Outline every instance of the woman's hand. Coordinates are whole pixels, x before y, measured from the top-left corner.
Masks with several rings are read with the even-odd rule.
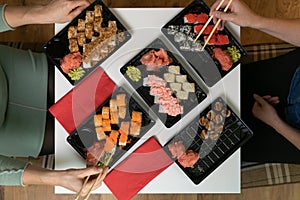
[[[253,96],[255,100],[254,107],[253,105],[252,111],[255,117],[256,117],[272,127],[280,134],[288,140],[296,147],[300,150],[300,130],[296,129],[288,124],[279,117],[276,111],[272,105],[270,104],[277,104],[279,101],[278,97],[272,97],[268,95],[262,97],[255,94]]]
[[[213,15],[214,17],[214,24],[219,19],[223,20],[222,21],[217,29],[222,30],[224,27],[224,23],[227,21],[233,22],[233,23],[243,27],[252,27],[253,24],[258,22],[260,17],[259,15],[258,15],[249,8],[243,1],[237,0],[233,0],[230,6],[229,7],[228,12],[225,13],[221,11],[216,11],[217,6],[218,6],[221,1],[222,0],[218,0],[211,6],[211,10],[209,14],[210,16]],[[221,8],[225,8],[229,1],[225,0],[222,5]]]
[[[279,103],[279,98],[277,97],[272,97],[268,95],[262,97],[256,94],[253,95],[253,96],[255,100],[252,110],[254,116],[267,124],[273,127],[278,121],[281,121],[275,109],[271,104],[275,104]]]
[[[91,176],[88,182],[83,190],[80,195],[85,196],[96,179],[99,174],[101,174],[98,182],[94,184],[93,190],[101,186],[103,180],[108,172],[108,167],[104,168],[96,167],[90,167],[83,169],[79,169],[57,170],[50,170],[46,169],[36,166],[32,165],[28,165],[24,171],[22,178],[22,183],[25,185],[52,185],[61,186],[75,192],[79,192],[87,176]]]
[[[86,0],[52,0],[50,3],[43,7],[43,13],[46,18],[44,23],[62,23],[70,21],[83,11],[90,3]]]
[[[30,6],[12,6],[8,5],[5,9],[4,14],[6,21],[11,27],[15,28],[23,25],[32,24],[43,24],[62,23],[70,21],[83,11],[86,7],[90,5],[89,1],[85,0],[53,0],[46,5]]]
[[[101,174],[101,176],[98,181],[94,186],[93,190],[101,186],[103,180],[107,174],[108,170],[108,167],[104,168],[105,169],[98,167],[89,167],[85,169],[71,169],[64,171],[62,171],[62,175],[58,184],[59,185],[70,190],[75,192],[79,192],[86,178],[86,177],[91,176],[85,187],[82,189],[81,194],[83,196],[87,195],[87,193],[93,184],[95,182],[98,175]]]

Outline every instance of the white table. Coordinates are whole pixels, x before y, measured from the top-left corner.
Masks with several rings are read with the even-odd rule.
[[[119,71],[120,68],[140,51],[158,37],[163,37],[160,28],[183,9],[181,8],[116,8],[111,10],[129,30],[133,37],[113,55],[101,65],[104,69],[117,85],[125,84],[129,85],[122,75]],[[139,193],[240,193],[240,150],[238,150],[202,182],[198,185],[193,184],[175,163],[173,164],[142,189]],[[157,121],[154,127],[128,152],[124,155],[128,155],[141,144],[153,135],[156,135],[160,143],[163,145],[186,124],[196,116],[218,96],[223,97],[230,105],[233,110],[238,113],[240,107],[239,100],[240,94],[239,65],[233,71],[211,88],[207,88],[208,92],[208,97],[178,123],[168,130],[161,122]],[[56,120],[55,125],[55,169],[80,168],[85,167],[85,162],[63,138],[67,138],[68,134],[60,124]],[[56,101],[62,97],[73,87],[56,68],[55,75],[55,95]],[[111,193],[104,183],[100,188],[94,191],[94,193]],[[73,193],[61,187],[55,186],[55,193],[59,194],[64,193]],[[228,28],[237,36],[239,36],[239,27],[229,24]],[[66,25],[61,25],[56,25],[56,32]]]

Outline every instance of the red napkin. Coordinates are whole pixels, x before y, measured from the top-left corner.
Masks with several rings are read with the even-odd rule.
[[[118,200],[129,200],[134,196],[146,185],[153,179],[173,163],[173,162],[160,145],[154,137],[152,137],[138,148],[107,175],[104,181],[109,188]]]
[[[63,97],[55,104],[48,109],[52,114],[61,124],[65,128],[68,133],[71,133],[98,107],[111,95],[114,90],[116,86],[115,84],[103,70],[100,66],[94,72],[87,77]]]
[[[137,149],[128,157],[107,175],[104,181],[118,200],[129,200],[134,196],[149,182],[173,163],[173,162],[164,151],[161,146],[154,137],[152,137]],[[99,67],[95,71],[68,93],[49,109],[52,114],[61,124],[67,131],[68,133],[72,133],[75,129],[79,125],[98,107],[112,94],[116,87],[116,86],[113,82],[103,70],[103,69]]]

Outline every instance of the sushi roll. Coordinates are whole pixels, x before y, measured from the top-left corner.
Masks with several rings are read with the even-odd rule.
[[[224,127],[221,123],[221,125],[216,125],[214,131],[219,134],[221,134],[223,131]]]
[[[182,85],[181,83],[170,83],[170,87],[172,91],[177,91],[175,92],[181,91]]]
[[[120,134],[127,134],[128,136],[129,132],[130,122],[121,122],[121,125],[119,129]]]
[[[222,116],[225,117],[229,117],[231,115],[231,111],[229,109],[225,108],[221,111]]]
[[[208,139],[209,135],[207,130],[202,130],[200,134],[200,138],[203,140]]]
[[[200,125],[205,127],[209,120],[204,116],[203,116],[199,119],[199,123]]]
[[[189,42],[187,41],[186,41],[182,43],[179,48],[184,51],[190,51],[191,50],[191,46]]]
[[[117,95],[116,96],[116,103],[119,107],[122,106],[126,106],[126,94],[119,94]]]
[[[86,24],[90,24],[93,23],[95,15],[94,16],[94,11],[86,11],[86,13],[85,20]]]
[[[108,27],[112,29],[114,32],[117,28],[117,24],[116,21],[108,21]]]
[[[113,147],[114,149],[115,144],[113,140],[109,137],[106,139],[106,141],[104,145],[104,150],[105,152],[109,152],[112,151]]]
[[[175,82],[175,74],[171,73],[164,73],[164,79],[165,81],[170,83]]]
[[[193,44],[195,39],[197,36],[197,34],[192,32],[188,34],[187,37],[187,41],[191,42],[191,44]]]
[[[78,32],[77,37],[77,41],[79,46],[84,46],[82,45],[86,44],[86,39],[85,32]]]
[[[100,33],[102,29],[102,25],[103,19],[102,17],[99,17],[95,18],[95,19],[93,23],[93,27],[95,32]]]
[[[209,135],[210,139],[215,141],[218,140],[219,136],[219,134],[217,132],[213,131],[209,133]]]
[[[114,144],[116,144],[119,136],[119,131],[115,130],[112,130],[109,136],[109,137],[113,143]]]
[[[94,16],[97,17],[102,17],[102,6],[98,4],[94,6]]]
[[[214,27],[214,25],[208,25],[203,32],[203,35],[209,35],[212,31]],[[203,24],[198,24],[200,25],[195,25],[194,28],[194,32],[198,34],[204,26]],[[216,29],[214,33],[215,34],[219,31]]]
[[[170,65],[169,67],[168,65],[168,69],[169,73],[178,74],[180,74],[180,66]]]
[[[94,115],[94,123],[95,127],[101,127],[103,124],[102,119],[102,115],[100,114],[96,114],[98,115]]]
[[[104,131],[106,132],[111,131],[111,124],[110,119],[103,119],[103,124],[102,128],[103,126],[103,131]]]
[[[114,111],[116,112],[110,112],[110,116],[111,124],[118,124],[119,122],[119,115],[118,111]]]
[[[78,19],[78,23],[77,30],[79,32],[84,32],[85,30],[85,20],[81,19]]]
[[[176,75],[176,79],[175,77],[176,82],[181,83],[187,82],[187,75]]]
[[[226,45],[230,43],[229,39],[227,35],[219,34],[213,34],[208,43],[210,45]],[[208,36],[204,36],[204,37],[205,42],[208,38]]]
[[[185,15],[183,19],[184,21],[184,23],[188,23],[193,24],[197,22],[197,14],[191,13],[189,13]]]
[[[133,111],[132,112],[132,116],[131,117],[133,121],[140,123],[142,123],[142,113],[141,112]]]
[[[212,110],[211,110],[207,113],[206,117],[210,120],[214,120],[214,119],[216,115],[216,113]]]
[[[182,83],[182,88],[184,91],[191,92],[195,92],[195,84],[193,83],[186,82]]]
[[[205,128],[209,131],[213,130],[215,127],[215,125],[213,121],[208,121],[210,122],[206,123]]]
[[[128,138],[128,134],[123,133],[123,135],[121,132],[119,139],[119,143],[117,143],[121,146],[126,146]]]
[[[118,107],[116,103],[116,100],[114,99],[110,99],[109,103],[110,111],[113,112],[118,112]]]
[[[129,126],[130,126],[129,122],[123,122],[122,121],[121,126],[119,130],[120,135],[119,140],[119,145],[122,146],[126,146],[129,132]]]
[[[68,29],[68,39],[72,39],[77,38],[77,27],[75,26],[70,26]]]
[[[140,134],[141,124],[141,123],[133,121],[134,120],[131,120],[130,127],[130,135],[134,136],[138,136]]]
[[[85,31],[85,35],[87,39],[92,39],[93,35],[94,35],[93,24],[86,24]]]
[[[222,110],[223,105],[224,104],[218,101],[214,104],[214,110],[218,111],[218,112]]]
[[[99,141],[105,139],[106,139],[107,136],[106,136],[105,132],[104,132],[102,127],[96,127],[95,130],[97,134],[97,138]]]
[[[167,29],[167,34],[172,35],[173,35],[179,31],[179,26],[175,25],[169,25]]]
[[[176,97],[181,100],[187,100],[189,95],[189,92],[185,91],[177,91],[176,93]]]
[[[192,26],[190,25],[181,25],[179,29],[179,31],[188,35],[192,30]]]
[[[192,13],[189,13],[185,15],[184,18],[184,23],[196,24],[199,23],[203,24],[207,22],[208,18],[208,15],[205,13],[196,14]]]
[[[185,42],[187,37],[184,33],[180,32],[177,32],[174,36],[174,41],[178,43]]]
[[[200,41],[195,41],[197,42],[193,42],[191,47],[191,51],[196,51],[197,52],[202,51],[202,45]]]
[[[126,106],[121,106],[117,108],[119,109],[118,110],[119,118],[124,119],[126,116]]]
[[[202,24],[206,23],[208,19],[208,15],[205,13],[201,13],[197,15],[197,22],[200,23],[204,23]]]
[[[107,106],[103,106],[102,109],[102,118],[105,119],[109,119],[110,115],[109,116],[110,110],[111,109]]]
[[[216,123],[217,124],[224,123],[224,119],[222,115],[221,114],[217,114],[214,119],[214,120]]]
[[[77,39],[72,39],[74,38],[70,39],[69,40],[69,49],[71,53],[78,52],[79,50]]]

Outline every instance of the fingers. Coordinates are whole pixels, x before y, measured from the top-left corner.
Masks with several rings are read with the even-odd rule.
[[[261,97],[271,104],[278,104],[280,101],[278,96],[274,96],[266,95]]]
[[[90,2],[85,0],[74,0],[76,1],[71,1],[73,9],[79,7],[85,8],[89,6],[90,4]]]
[[[223,20],[224,21],[230,21],[230,22],[234,21],[234,13],[230,12],[215,11],[213,14],[214,16],[214,18]]]
[[[229,3],[229,0],[218,0],[211,6],[209,15],[211,16],[213,12],[220,9],[221,8],[225,8],[228,3]],[[220,5],[218,4],[223,3]]]
[[[261,105],[261,106],[265,104],[266,102],[262,97],[256,94],[253,94],[253,98],[254,98],[256,102],[254,103],[257,103]]]
[[[90,191],[91,187],[93,187],[92,190],[94,190],[98,188],[102,185],[102,183],[108,172],[108,167],[105,167],[98,175],[89,181],[83,189],[81,193],[81,196],[86,196],[89,191]]]
[[[210,10],[211,8],[209,15],[211,16],[213,12],[213,10],[214,12],[222,0],[218,0],[211,6]],[[224,1],[223,4],[221,5],[224,5]]]
[[[78,0],[76,1],[71,1],[70,10],[69,16],[72,18],[73,18],[80,14],[84,9],[90,5],[91,4],[87,1]]]
[[[78,173],[79,173],[79,177],[82,178],[86,178],[84,177],[96,175],[100,173],[103,173],[103,169],[99,167],[96,167],[92,166],[94,167],[89,167],[85,169],[81,169]]]

